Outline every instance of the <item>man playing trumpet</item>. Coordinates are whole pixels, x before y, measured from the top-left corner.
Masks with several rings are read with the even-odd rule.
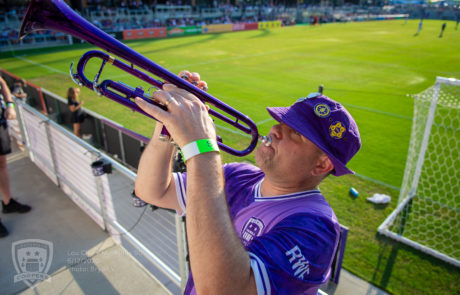
[[[143,110],[159,120],[152,138],[141,157],[135,187],[136,194],[145,201],[160,207],[174,209],[180,214],[185,214],[192,276],[191,275],[184,294],[317,294],[319,286],[327,281],[339,238],[339,224],[333,211],[317,187],[330,173],[337,176],[354,173],[345,166],[362,145],[355,121],[343,106],[323,95],[315,93],[300,99],[289,107],[275,107],[266,109],[278,123],[271,128],[266,144],[260,145],[255,156],[257,167],[243,163],[222,164],[216,141],[216,132],[207,107],[196,96],[171,84],[165,84],[163,89],[154,93],[152,98],[167,107],[166,111],[137,97],[136,102]],[[174,151],[174,146],[158,139],[163,123],[182,151],[187,165],[187,173],[172,173],[171,163]]]

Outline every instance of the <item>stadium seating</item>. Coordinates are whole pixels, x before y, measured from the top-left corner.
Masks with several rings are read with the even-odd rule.
[[[438,4],[423,5],[397,4],[382,6],[363,6],[347,4],[336,7],[321,5],[300,5],[296,7],[286,7],[282,5],[275,6],[263,5],[258,6],[219,4],[215,7],[200,7],[188,5],[140,5],[128,7],[124,1],[119,7],[107,7],[95,5],[94,1],[88,1],[89,6],[81,12],[84,17],[103,30],[109,33],[120,33],[124,30],[161,27],[196,26],[215,24],[281,20],[285,26],[297,23],[311,23],[314,17],[319,19],[319,23],[376,20],[399,18],[408,16],[412,18],[424,18],[456,20],[456,8],[452,6],[442,6]],[[25,7],[9,9],[0,14],[0,51],[22,48],[42,46],[52,46],[72,43],[71,39],[60,33],[52,32],[43,32],[30,35],[23,42],[17,41],[17,32],[20,26],[25,11]]]

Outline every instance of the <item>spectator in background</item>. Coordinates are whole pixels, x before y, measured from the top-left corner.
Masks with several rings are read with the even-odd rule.
[[[441,30],[439,37],[440,38],[444,37],[443,36],[443,33],[446,27],[446,23],[445,21],[442,25]]]
[[[0,85],[2,97],[2,110],[0,120],[0,191],[2,199],[2,213],[25,213],[31,210],[31,207],[20,203],[11,197],[11,194],[9,180],[9,176],[7,168],[7,154],[11,153],[11,147],[7,124],[7,119],[12,119],[16,118],[13,100],[12,100],[10,91],[7,84],[4,79],[0,75]],[[1,222],[0,218],[0,237],[4,237],[8,235],[8,231]]]
[[[68,105],[71,112],[71,120],[73,127],[73,133],[77,136],[81,138],[81,123],[83,123],[85,117],[81,109],[82,105],[83,105],[83,101],[81,101],[79,97],[80,93],[80,89],[77,87],[70,87],[68,90],[67,95],[68,101]]]
[[[423,27],[423,19],[421,19],[419,23],[418,29],[416,33],[415,32],[414,36],[418,36],[421,31]]]
[[[18,80],[14,83],[12,94],[15,98],[20,99],[24,102],[26,102],[27,96],[28,96],[26,92],[24,91],[25,81],[22,79]]]

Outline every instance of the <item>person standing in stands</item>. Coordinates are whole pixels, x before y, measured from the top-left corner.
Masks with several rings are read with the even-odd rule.
[[[339,224],[333,211],[319,190],[319,184],[330,174],[338,176],[354,172],[345,166],[361,147],[361,140],[355,121],[343,106],[324,95],[316,92],[301,98],[288,107],[270,107],[266,110],[277,122],[271,129],[264,144],[260,145],[255,156],[258,167],[245,163],[232,163],[223,165],[216,140],[216,131],[212,120],[207,112],[209,108],[194,95],[171,84],[165,84],[162,90],[154,92],[153,99],[165,107],[165,111],[139,98],[134,101],[146,112],[162,122],[156,125],[154,135],[141,156],[135,186],[135,194],[146,202],[165,208],[175,209],[178,213],[187,216],[186,222],[191,271],[184,294],[297,294],[316,295],[321,284],[327,282],[340,234]],[[187,168],[187,173],[172,173],[171,162],[174,152],[174,146],[158,139],[163,123],[183,153]]]
[[[2,212],[6,214],[15,212],[20,213],[25,213],[31,210],[30,206],[22,204],[12,198],[10,189],[9,176],[7,168],[7,154],[11,153],[11,148],[10,139],[7,126],[7,119],[12,119],[16,118],[16,114],[13,101],[11,97],[11,94],[7,84],[4,79],[0,75],[0,84],[2,97],[1,101],[2,105],[2,109],[0,119],[0,191],[2,199]],[[0,237],[4,237],[8,235],[8,231],[2,223],[0,218]]]
[[[73,133],[77,136],[81,138],[82,137],[81,132],[81,124],[83,123],[84,119],[84,115],[81,109],[83,102],[79,97],[80,93],[80,89],[77,87],[70,87],[68,90],[67,95],[68,101],[68,105],[71,112],[71,120],[73,128]]]
[[[12,94],[15,98],[20,99],[24,102],[26,102],[27,97],[27,93],[24,90],[25,83],[24,80],[20,79],[22,80],[18,80],[14,83],[13,88]]]

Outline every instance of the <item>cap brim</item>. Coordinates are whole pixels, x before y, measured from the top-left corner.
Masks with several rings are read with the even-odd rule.
[[[272,117],[277,121],[281,123],[284,123],[295,130],[300,133],[315,144],[319,148],[328,156],[334,166],[334,168],[331,173],[336,176],[339,176],[347,174],[355,174],[354,171],[350,170],[333,155],[326,150],[320,143],[315,140],[316,137],[309,133],[307,129],[300,129],[295,126],[299,123],[290,121],[287,113],[290,109],[290,107],[267,107],[267,110]],[[304,124],[308,125],[307,123]]]

